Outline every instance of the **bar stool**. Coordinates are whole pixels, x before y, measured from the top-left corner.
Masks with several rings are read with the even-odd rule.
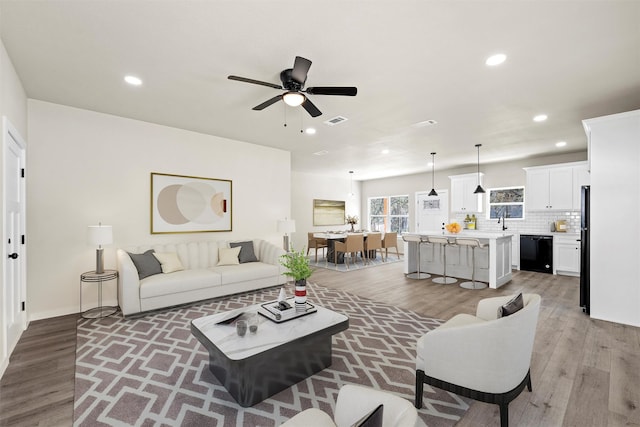
[[[456,283],[458,280],[452,277],[447,277],[446,272],[446,252],[447,246],[453,246],[447,237],[443,236],[428,236],[427,238],[429,243],[434,244],[441,244],[443,251],[443,276],[438,278],[434,278],[433,282],[441,284],[449,284]]]
[[[456,238],[456,244],[462,246],[466,246],[471,248],[472,252],[472,276],[471,281],[463,282],[459,286],[466,289],[485,289],[488,285],[484,283],[475,281],[475,269],[476,265],[475,260],[475,252],[476,248],[483,249],[486,245],[482,244],[478,239],[466,238]]]
[[[402,237],[405,242],[410,243],[415,243],[417,247],[417,252],[416,250],[417,258],[417,272],[408,273],[405,277],[412,279],[427,279],[431,277],[431,275],[427,273],[420,272],[421,257],[420,252],[421,243],[425,240],[420,236],[410,235],[403,235]]]

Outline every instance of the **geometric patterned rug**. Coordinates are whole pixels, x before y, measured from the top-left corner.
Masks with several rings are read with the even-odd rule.
[[[442,323],[406,310],[376,302],[341,291],[329,289],[308,283],[307,291],[310,301],[349,316],[349,329],[333,336],[332,366],[250,408],[240,407],[208,369],[208,352],[190,333],[190,321],[195,318],[278,298],[279,287],[212,300],[189,306],[167,310],[135,319],[123,319],[117,316],[100,319],[82,319],[78,321],[77,334],[74,409],[74,426],[277,426],[306,408],[317,407],[332,416],[338,391],[343,384],[354,383],[392,392],[413,402],[415,375],[415,345],[417,338]],[[453,426],[466,411],[470,401],[453,394],[425,385],[424,405],[419,414],[421,426]]]

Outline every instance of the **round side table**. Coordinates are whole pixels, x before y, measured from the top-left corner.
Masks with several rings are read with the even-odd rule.
[[[82,318],[90,319],[94,319],[106,317],[112,315],[117,312],[118,308],[117,306],[102,306],[102,286],[103,282],[117,279],[118,275],[118,270],[104,270],[104,273],[97,273],[93,271],[82,273],[80,277],[80,310]],[[98,306],[82,312],[82,293],[83,283],[98,283]]]

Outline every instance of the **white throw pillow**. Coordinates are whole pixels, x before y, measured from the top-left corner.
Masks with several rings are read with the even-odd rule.
[[[219,260],[218,265],[239,265],[239,260],[238,256],[240,252],[241,248],[240,246],[232,248],[219,248]]]
[[[169,273],[177,271],[184,270],[184,268],[176,253],[160,253],[154,252],[153,255],[157,258],[161,265],[163,273]]]

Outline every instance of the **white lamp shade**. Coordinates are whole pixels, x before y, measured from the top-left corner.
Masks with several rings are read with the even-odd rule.
[[[286,220],[278,220],[277,230],[280,232],[288,233],[295,232],[295,220],[290,220],[284,219]]]
[[[99,225],[95,226],[88,226],[87,240],[89,245],[96,246],[111,244],[113,241],[112,226],[108,225]]]
[[[302,104],[305,100],[305,96],[302,94],[298,92],[290,92],[292,91],[288,92],[283,95],[283,99],[286,104],[292,107],[296,107]]]

